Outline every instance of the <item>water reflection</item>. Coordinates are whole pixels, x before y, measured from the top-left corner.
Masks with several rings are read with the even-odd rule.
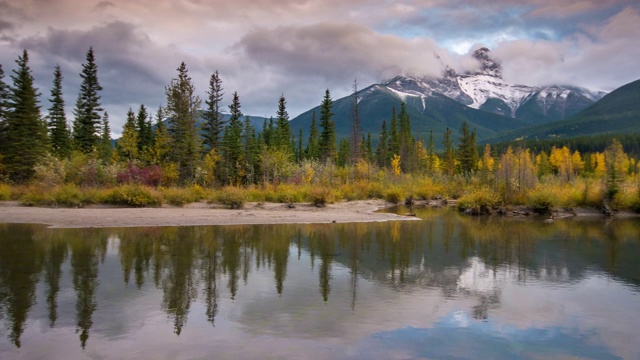
[[[37,327],[42,315],[49,329],[66,329],[72,322],[79,345],[84,350],[95,332],[115,338],[127,337],[133,322],[156,321],[155,310],[160,309],[178,337],[191,325],[202,331],[201,319],[213,329],[221,326],[227,335],[233,333],[294,337],[305,336],[333,338],[360,336],[361,344],[377,343],[350,349],[356,359],[377,346],[414,346],[396,339],[400,338],[449,337],[451,329],[442,325],[462,310],[449,306],[466,307],[462,313],[473,326],[474,340],[492,345],[483,336],[503,320],[515,325],[522,320],[513,315],[513,299],[536,298],[549,309],[532,303],[523,318],[549,319],[544,328],[531,328],[517,336],[549,336],[543,330],[566,325],[550,319],[558,304],[546,303],[545,293],[604,276],[637,296],[640,280],[640,271],[636,265],[640,249],[638,220],[596,221],[560,221],[550,224],[534,221],[461,217],[454,213],[426,210],[418,214],[425,221],[361,224],[350,224],[92,229],[48,229],[41,226],[0,224],[0,320],[4,325],[5,336],[15,349],[22,347],[22,337],[28,327]],[[410,312],[392,307],[405,302],[432,304],[432,313],[422,315],[435,317],[428,327],[414,327]],[[637,314],[640,307],[638,297],[622,296],[620,305]],[[128,319],[126,313],[133,299],[145,299],[142,312]],[[558,340],[564,347],[581,346],[572,335]],[[411,356],[441,356],[452,349],[444,346],[442,353],[417,351]],[[633,335],[623,325],[616,335],[623,339]],[[606,318],[607,305],[595,304],[600,316]],[[30,336],[31,340],[48,336],[46,329]],[[0,354],[8,349],[0,340]],[[581,358],[584,353],[567,352]],[[326,305],[319,308],[315,299]],[[509,336],[499,341],[514,341]],[[222,336],[220,331],[208,334]]]

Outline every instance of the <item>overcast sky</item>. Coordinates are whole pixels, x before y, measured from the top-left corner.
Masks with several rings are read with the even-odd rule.
[[[204,99],[210,74],[216,70],[220,72],[225,93],[225,109],[233,92],[238,91],[244,114],[267,116],[275,115],[279,96],[284,93],[291,118],[320,103],[325,89],[329,89],[334,99],[347,95],[356,77],[361,88],[398,75],[439,75],[446,64],[460,71],[474,67],[468,53],[481,46],[490,47],[493,57],[503,63],[505,80],[526,85],[567,84],[608,91],[640,78],[640,1],[633,0],[376,0],[0,0],[0,62],[4,67],[7,83],[21,49],[28,49],[44,113],[48,107],[54,66],[59,63],[64,74],[63,90],[69,111],[73,107],[79,88],[81,65],[90,46],[94,47],[99,79],[103,87],[102,102],[110,117],[114,134],[119,134],[127,109],[143,103],[152,110],[165,103],[164,88],[176,74],[176,69],[182,61],[186,63],[199,95]]]

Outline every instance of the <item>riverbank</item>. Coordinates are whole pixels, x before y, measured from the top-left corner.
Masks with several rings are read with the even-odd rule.
[[[6,201],[0,202],[0,223],[37,223],[59,228],[111,227],[174,226],[221,225],[314,223],[377,222],[399,220],[413,220],[417,218],[387,213],[377,213],[376,210],[390,206],[388,202],[381,200],[362,200],[329,204],[321,209],[308,203],[299,203],[290,208],[287,204],[273,203],[248,203],[241,209],[231,210],[218,205],[201,202],[188,204],[183,207],[166,206],[154,208],[128,208],[98,205],[94,205],[81,208],[66,208],[32,207],[21,206],[18,202]]]

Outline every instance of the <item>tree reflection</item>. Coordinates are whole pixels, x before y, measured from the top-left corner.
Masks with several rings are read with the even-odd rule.
[[[501,276],[522,283],[532,280],[558,283],[582,279],[594,266],[633,284],[640,285],[640,271],[636,266],[640,245],[638,221],[617,220],[609,224],[599,221],[557,221],[550,225],[539,221],[462,217],[450,212],[424,212],[424,221],[357,224],[278,225],[211,227],[170,227],[99,230],[91,229],[55,230],[25,225],[0,225],[0,316],[11,342],[19,348],[29,312],[35,303],[37,281],[43,279],[42,303],[46,305],[49,326],[55,327],[61,322],[57,299],[64,290],[65,263],[70,267],[71,284],[75,293],[75,328],[84,349],[94,324],[94,315],[102,300],[96,297],[102,275],[100,265],[108,251],[113,251],[122,273],[117,275],[124,285],[113,296],[124,296],[132,291],[160,291],[162,299],[159,306],[169,318],[175,333],[180,335],[187,323],[193,303],[200,300],[207,321],[215,326],[218,315],[256,281],[251,278],[265,279],[257,273],[266,273],[273,282],[272,294],[281,297],[297,295],[295,291],[287,292],[287,278],[297,279],[291,268],[292,264],[308,264],[317,280],[318,301],[329,302],[329,298],[349,296],[352,311],[356,310],[363,281],[376,283],[394,290],[409,291],[422,288],[439,289],[445,297],[464,295],[476,299],[469,312],[477,319],[489,319],[493,310],[500,306],[501,291],[474,283],[480,281],[490,282]],[[348,282],[349,294],[335,294],[334,276]],[[480,265],[483,277],[462,279]],[[127,288],[132,281],[136,286]]]

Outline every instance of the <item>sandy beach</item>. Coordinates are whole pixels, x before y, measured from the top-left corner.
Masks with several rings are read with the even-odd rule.
[[[106,227],[171,226],[260,224],[373,222],[397,220],[415,220],[416,218],[385,213],[375,213],[376,210],[389,206],[384,200],[365,200],[330,204],[321,209],[310,204],[296,204],[294,208],[288,208],[286,204],[266,203],[246,203],[243,209],[232,210],[205,203],[197,203],[189,204],[184,207],[134,208],[91,206],[84,208],[56,208],[20,206],[17,202],[0,202],[0,223],[38,223],[60,228]]]

